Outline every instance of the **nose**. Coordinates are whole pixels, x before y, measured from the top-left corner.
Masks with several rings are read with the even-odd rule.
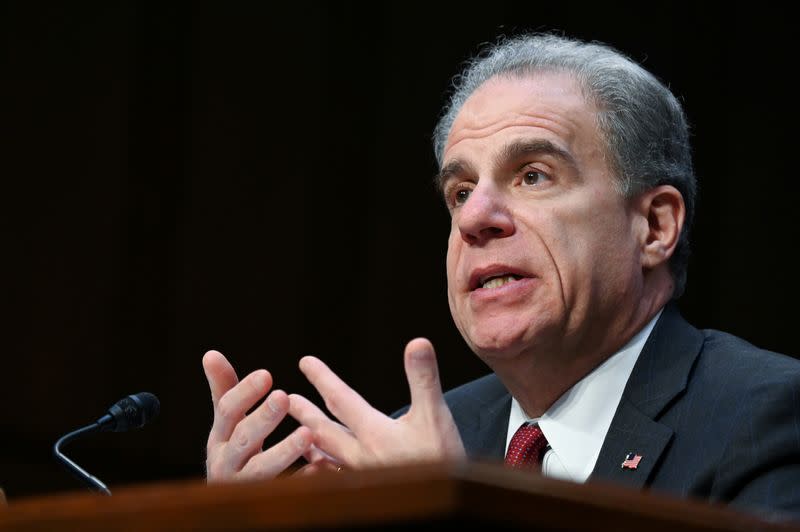
[[[457,223],[462,239],[470,245],[483,245],[493,239],[511,236],[515,230],[515,225],[502,192],[496,188],[492,182],[482,181],[474,188],[466,201],[459,209]]]

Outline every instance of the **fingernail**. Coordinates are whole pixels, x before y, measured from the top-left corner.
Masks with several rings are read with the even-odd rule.
[[[279,408],[275,401],[274,401],[272,396],[271,395],[267,397],[267,403],[269,407],[273,412],[273,413],[277,413],[279,412]]]
[[[416,349],[410,353],[412,359],[416,361],[426,361],[431,358],[431,354],[429,350],[425,349]]]

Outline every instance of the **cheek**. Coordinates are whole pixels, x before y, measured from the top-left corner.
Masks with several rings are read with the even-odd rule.
[[[448,296],[451,300],[456,287],[457,273],[460,251],[460,244],[451,233],[448,243],[446,258],[446,271]]]
[[[590,284],[594,290],[616,290],[618,283],[627,277],[633,250],[631,243],[630,227],[619,217],[606,218],[600,217],[594,217],[592,223],[581,226],[571,246],[572,262],[571,278],[575,284],[583,284],[581,290],[587,289],[586,284]]]
[[[607,275],[614,277],[615,270],[626,265],[630,251],[630,228],[624,217],[619,215],[618,207],[594,203],[552,214],[548,223],[539,227],[547,227],[546,234],[542,234],[565,292],[564,296],[568,299],[579,297],[579,293],[584,291],[587,296],[592,292],[586,292],[588,286],[600,281]]]
[[[447,291],[448,301],[451,313],[457,324],[459,323],[458,301],[457,294],[460,286],[459,279],[459,266],[463,247],[463,243],[457,230],[451,232],[448,242],[448,246],[446,258]]]
[[[448,239],[448,244],[446,258],[446,271],[449,285],[455,280],[455,276],[459,260],[461,249],[461,240],[457,231],[458,230],[452,230]]]

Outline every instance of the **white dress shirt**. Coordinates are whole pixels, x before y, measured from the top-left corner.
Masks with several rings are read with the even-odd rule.
[[[513,435],[524,422],[538,424],[547,439],[549,447],[543,459],[542,470],[544,475],[581,483],[586,481],[593,469],[629,377],[641,351],[661,312],[660,312],[620,350],[605,361],[569,389],[539,418],[529,418],[516,399],[512,398],[506,445],[506,452]]]

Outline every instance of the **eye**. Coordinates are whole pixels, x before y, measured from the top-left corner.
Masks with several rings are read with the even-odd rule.
[[[445,199],[448,206],[451,209],[461,206],[467,201],[474,187],[473,183],[467,182],[455,183],[453,186],[447,188],[445,192]]]
[[[464,204],[469,197],[471,190],[462,188],[462,189],[456,191],[454,195],[454,202],[457,204]]]
[[[539,185],[546,181],[550,180],[550,177],[546,174],[540,171],[532,169],[528,169],[523,172],[522,178],[522,182],[526,185],[530,185],[532,186]]]

